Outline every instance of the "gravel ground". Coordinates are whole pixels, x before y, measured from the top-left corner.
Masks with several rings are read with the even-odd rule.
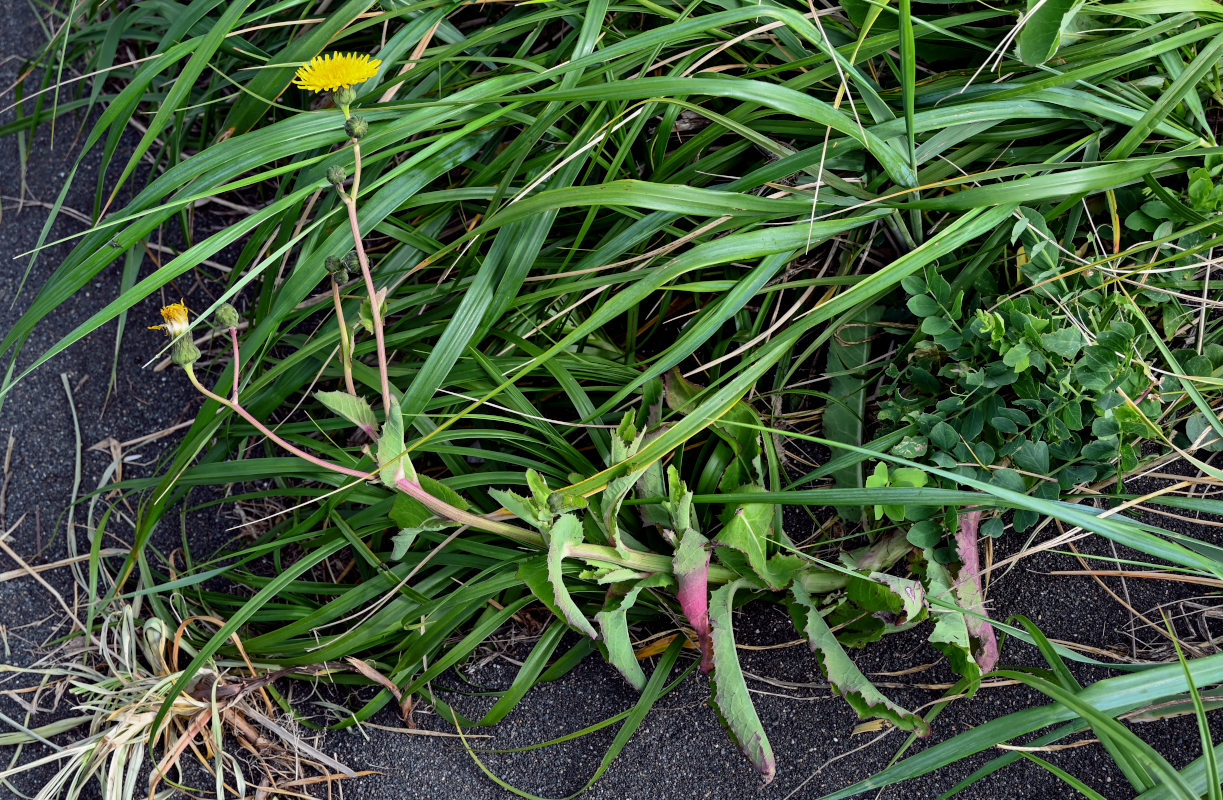
[[[115,325],[97,331],[21,382],[0,407],[0,447],[13,443],[5,471],[0,517],[8,546],[32,567],[53,563],[69,555],[64,510],[74,494],[76,463],[80,464],[80,492],[95,488],[113,456],[90,446],[109,437],[122,443],[188,420],[198,405],[179,374],[141,368],[164,342],[144,326],[156,320],[161,298],[151,298],[134,310],[115,359]],[[708,703],[708,682],[693,674],[659,704],[587,798],[665,798],[819,797],[881,769],[904,740],[894,733],[871,745],[871,734],[853,734],[857,719],[847,706],[822,687],[814,659],[802,645],[744,651],[762,720],[777,752],[779,768],[776,781],[765,788],[725,735]],[[72,243],[54,244],[41,252],[20,295],[24,273],[49,209],[72,167],[82,121],[59,123],[53,143],[47,125],[36,132],[23,165],[14,137],[0,139],[0,250],[10,267],[0,272],[0,331],[12,326]],[[318,746],[353,768],[379,772],[332,790],[350,800],[402,800],[406,798],[504,798],[510,794],[486,777],[454,739],[396,732],[402,722],[385,712],[373,721],[385,728],[327,734]],[[1027,614],[1053,638],[1127,650],[1129,614],[1090,577],[1049,577],[1052,570],[1079,568],[1073,558],[1044,554],[1024,561],[989,587],[992,615]],[[538,687],[478,747],[517,748],[579,729],[631,707],[636,697],[612,669],[590,658],[563,679]],[[45,571],[46,586],[27,576],[0,581],[0,654],[8,665],[27,666],[46,653],[51,639],[66,632],[66,615],[52,590],[73,606],[74,584],[68,569]],[[584,785],[615,735],[613,727],[562,745],[516,754],[483,754],[481,760],[505,782],[548,798],[570,794]],[[887,691],[910,709],[936,700],[941,692],[917,686],[951,679],[919,630],[874,644],[859,655],[863,670],[879,674],[934,664],[927,671],[876,678],[900,685]],[[121,262],[116,261],[37,329],[18,365],[23,366],[117,294]],[[983,690],[974,700],[958,702],[940,716],[927,746],[1006,713],[1043,702],[1034,692],[1011,686]],[[1021,763],[972,787],[961,796],[997,800],[1052,797],[1066,792],[1064,785],[1034,765]],[[0,31],[0,87],[10,87],[25,57],[44,39],[29,5],[14,1]],[[1103,749],[1095,744],[1049,755],[1111,799],[1134,795]],[[1195,722],[1184,718],[1134,727],[1160,752],[1180,766],[1199,754]],[[742,643],[781,646],[796,638],[790,622],[776,609],[754,605],[735,621]],[[882,793],[883,798],[934,798],[986,758],[982,756]],[[1191,595],[1170,583],[1110,583],[1140,612]],[[124,475],[149,475],[174,442],[173,434],[125,451]],[[89,213],[100,166],[96,154],[83,163],[64,207]],[[214,513],[187,518],[193,546],[224,546],[226,522]],[[507,685],[516,667],[500,658],[466,668],[466,677],[490,686]],[[1002,647],[1003,664],[1040,665],[1036,650],[1009,640]],[[168,299],[203,300],[208,286],[185,276]],[[61,214],[47,242],[82,231],[82,223]],[[23,793],[35,792],[47,773],[34,772],[12,782]],[[14,718],[25,714],[11,694],[0,694],[0,712]],[[416,717],[423,728],[450,733],[446,723],[426,713]],[[1079,544],[1085,552],[1111,554],[1109,543],[1090,538]],[[1184,532],[1219,543],[1218,529],[1194,525]],[[1003,540],[993,558],[1000,561],[1024,542]],[[1104,670],[1075,668],[1084,683],[1106,676]],[[485,701],[468,697],[455,705],[470,715]],[[123,547],[124,526],[117,525],[105,546]],[[50,752],[41,746],[24,749],[23,761]],[[65,703],[36,719],[35,725],[65,712]],[[8,554],[0,555],[0,571],[17,567]],[[159,544],[172,548],[178,533],[171,530]],[[116,385],[108,392],[112,360],[116,363]],[[0,690],[30,684],[10,678]],[[1212,714],[1217,738],[1223,731],[1219,717]]]

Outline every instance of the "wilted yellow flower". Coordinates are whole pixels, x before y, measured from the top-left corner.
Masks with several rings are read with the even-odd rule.
[[[180,299],[180,302],[163,307],[160,311],[164,321],[163,325],[149,326],[149,329],[163,329],[168,336],[176,337],[187,331],[189,326],[188,309]]]
[[[332,91],[359,84],[374,76],[382,62],[366,54],[331,53],[317,56],[298,69],[293,80],[294,84],[308,91],[317,92]]]

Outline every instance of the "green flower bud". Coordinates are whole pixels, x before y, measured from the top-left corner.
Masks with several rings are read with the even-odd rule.
[[[325,258],[325,267],[335,282],[341,284],[346,283],[349,279],[349,272],[343,259],[333,256],[329,256]]]
[[[215,317],[218,327],[225,329],[234,328],[238,326],[240,321],[240,316],[236,309],[229,303],[223,303],[217,310]]]
[[[342,261],[344,268],[351,271],[357,271],[360,267],[360,261],[355,251],[349,251],[343,256]]]
[[[172,352],[172,359],[174,363],[180,366],[186,367],[191,365],[201,357],[201,352],[197,346],[186,336],[175,341]]]
[[[345,131],[348,136],[353,139],[361,139],[367,132],[369,127],[368,123],[363,117],[354,115],[346,120],[345,125]]]
[[[347,174],[346,169],[342,166],[337,164],[329,167],[326,173],[327,180],[334,186],[341,188],[347,178]]]
[[[356,98],[356,91],[350,86],[345,86],[331,92],[333,99],[336,105],[341,108],[347,108]]]

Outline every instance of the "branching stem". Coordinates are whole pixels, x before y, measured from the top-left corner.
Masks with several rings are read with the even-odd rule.
[[[186,365],[184,369],[193,386],[205,396],[231,409],[277,445],[308,462],[329,470],[364,480],[372,476],[362,471],[329,462],[302,450],[281,437],[257,419],[238,402],[236,392],[234,399],[227,399],[205,388],[195,375],[192,365]],[[235,359],[234,367],[235,375],[237,375],[239,364]]]
[[[430,494],[417,482],[402,476],[396,480],[397,487],[406,494],[420,502],[437,515],[479,530],[501,535],[523,544],[538,548],[547,547],[542,535],[537,532],[487,518],[464,511]]]

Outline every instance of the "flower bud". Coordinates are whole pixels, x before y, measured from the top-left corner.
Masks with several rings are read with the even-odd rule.
[[[347,108],[356,98],[356,91],[350,86],[344,86],[333,91],[332,96],[336,105],[341,108]]]
[[[237,327],[240,321],[240,317],[236,309],[230,303],[223,303],[217,310],[215,317],[218,327],[225,329],[233,328]]]
[[[201,351],[189,338],[183,337],[174,342],[172,353],[172,359],[174,363],[180,366],[187,367],[191,365],[201,357]]]
[[[345,121],[345,132],[350,138],[359,140],[368,132],[369,124],[362,116],[353,115]]]
[[[350,250],[343,256],[342,260],[344,268],[351,271],[357,271],[360,267],[360,261],[355,251]]]
[[[327,256],[324,261],[325,267],[335,282],[341,284],[346,283],[349,279],[349,272],[343,259],[333,256]]]
[[[342,187],[347,177],[346,169],[340,165],[336,164],[329,167],[326,173],[327,180],[337,188]]]

